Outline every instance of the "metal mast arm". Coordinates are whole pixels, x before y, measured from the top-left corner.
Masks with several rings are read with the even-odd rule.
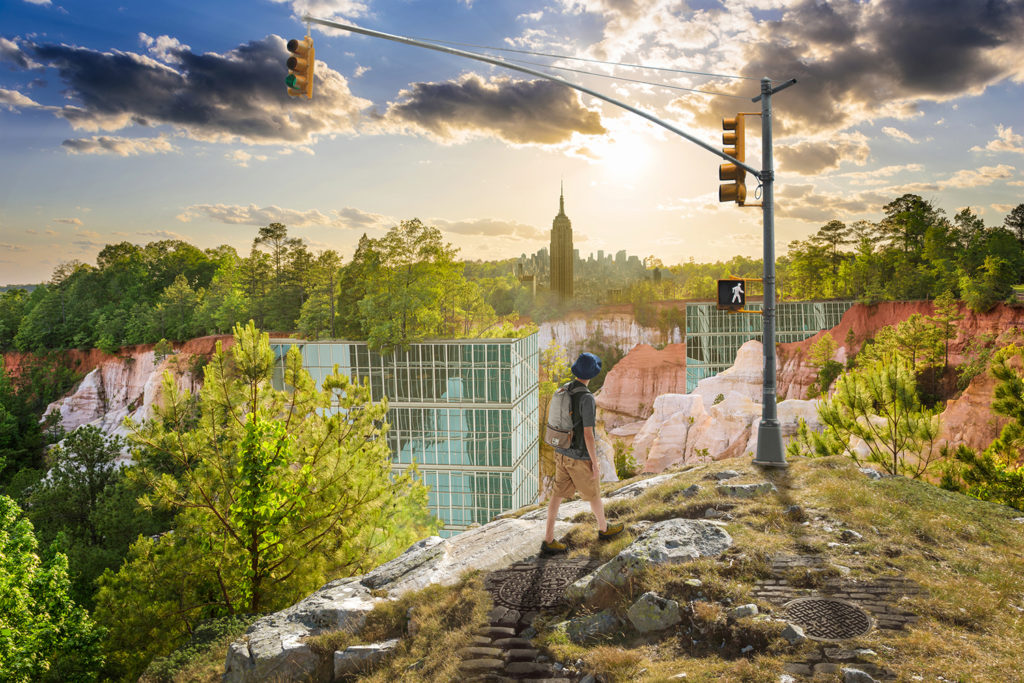
[[[304,15],[303,21],[322,25],[351,32],[433,50],[467,58],[505,68],[518,71],[551,81],[582,92],[627,110],[652,122],[694,143],[730,163],[735,164],[761,180],[761,171],[725,153],[719,149],[687,132],[660,119],[649,113],[598,92],[563,79],[535,70],[490,57],[401,36],[381,32]]]

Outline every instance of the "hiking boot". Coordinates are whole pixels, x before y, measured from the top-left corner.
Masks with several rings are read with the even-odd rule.
[[[599,540],[608,540],[613,538],[623,532],[624,528],[624,523],[617,523],[615,524],[608,524],[605,531],[598,531]]]
[[[565,544],[556,540],[551,542],[543,541],[541,546],[540,555],[548,555],[561,554],[566,552],[567,548]]]

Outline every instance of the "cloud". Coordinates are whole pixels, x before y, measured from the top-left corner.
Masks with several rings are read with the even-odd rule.
[[[167,240],[188,241],[188,238],[176,232],[164,230],[153,230],[149,231],[138,231],[134,234],[144,237],[148,237],[155,238],[159,240]]]
[[[530,239],[541,240],[549,238],[547,233],[532,226],[516,222],[491,219],[483,219],[460,221],[450,221],[439,219],[434,219],[429,222],[445,232],[467,235],[476,235],[490,237],[500,237],[512,239]]]
[[[964,169],[959,171],[949,178],[938,183],[942,189],[952,188],[970,188],[990,185],[998,180],[1012,177],[1016,169],[1012,166],[1001,164],[997,166],[984,166],[974,170]]]
[[[1007,185],[1011,186],[1020,187],[1024,187],[1024,181],[1018,180],[1014,180],[1016,181],[1009,181],[1008,180]]]
[[[148,50],[153,57],[164,62],[170,63],[179,61],[178,54],[183,51],[190,50],[190,46],[184,45],[177,39],[166,35],[162,35],[155,38],[141,32],[138,35],[140,41]]]
[[[907,142],[915,145],[917,142],[914,138],[904,131],[893,127],[886,126],[881,129],[883,133],[895,139]]]
[[[30,4],[38,5],[43,6],[48,6],[52,4],[50,0],[23,0]]]
[[[261,161],[265,161],[269,158],[268,155],[262,154],[258,154],[254,155],[244,150],[234,150],[224,155],[228,159],[234,161],[239,167],[248,167],[248,162],[252,160]]]
[[[994,203],[989,205],[996,211],[1002,213],[1008,213],[1012,211],[1016,206],[1009,204]]]
[[[143,154],[165,153],[176,149],[164,135],[154,138],[136,138],[101,136],[94,136],[90,138],[70,139],[64,140],[61,144],[70,154],[110,154],[120,156],[135,156]]]
[[[541,80],[529,81],[498,77],[486,81],[474,74],[467,74],[458,80],[439,83],[415,83],[399,94],[400,100],[390,104],[381,121],[383,132],[403,132],[410,129],[426,133],[442,143],[461,142],[472,137],[491,136],[516,144],[555,144],[569,141],[574,133],[596,135],[605,133],[600,114],[583,106],[575,91],[552,82]]]
[[[0,106],[9,110],[14,111],[21,109],[45,109],[47,108],[17,91],[0,88]]]
[[[708,56],[718,60],[719,70],[734,61],[734,73],[749,77],[798,78],[798,85],[780,96],[776,117],[779,135],[839,130],[883,116],[906,118],[920,114],[919,102],[937,102],[983,92],[988,86],[1007,80],[1024,82],[1024,4],[1005,0],[935,3],[928,0],[878,0],[870,3],[842,1],[828,3],[804,0],[774,8],[779,19],[755,23],[747,7],[733,7],[693,12],[691,21],[707,23],[709,16],[719,20],[721,27],[709,30],[716,49]],[[685,56],[666,42],[667,32],[647,14],[629,17],[622,11],[609,15],[605,30],[606,40],[625,22],[648,27],[644,33],[633,33],[632,47],[645,55],[659,49],[678,58]],[[715,95],[708,101],[688,96],[677,101],[706,127],[715,127],[722,111],[735,111],[735,102]],[[712,89],[746,95],[750,89],[749,81],[718,81]],[[643,1],[628,6],[643,10]]]
[[[59,218],[53,219],[53,222],[72,225],[75,226],[80,226],[84,223],[79,218],[73,217],[71,218]]]
[[[308,15],[321,18],[340,17],[356,17],[364,15],[369,11],[366,3],[355,0],[271,0],[280,4],[289,4],[297,17]]]
[[[923,165],[915,163],[910,164],[896,165],[891,165],[867,171],[842,173],[834,177],[847,180],[856,185],[879,185],[884,184],[893,176],[905,172],[918,172],[924,169]]]
[[[837,168],[845,161],[861,166],[866,164],[870,156],[870,148],[865,135],[858,133],[834,136],[828,141],[815,140],[786,145],[776,145],[774,152],[778,161],[778,169],[783,172],[791,172],[807,175],[816,174]]]
[[[26,247],[10,243],[0,243],[0,249],[7,251],[12,251],[17,252],[26,251]]]
[[[315,209],[304,211],[283,208],[273,205],[260,208],[253,204],[247,206],[219,204],[200,204],[190,206],[177,216],[178,220],[185,222],[202,219],[212,220],[226,224],[255,225],[261,226],[276,222],[295,227],[324,226],[355,230],[378,229],[383,228],[395,221],[383,215],[367,212],[351,207],[325,212]]]
[[[74,103],[46,108],[67,121],[78,131],[122,130],[134,125],[146,126],[167,125],[193,140],[258,144],[310,143],[320,136],[353,133],[361,111],[371,103],[351,94],[346,78],[320,61],[316,66],[316,96],[312,101],[287,96],[284,84],[267,75],[281,72],[287,55],[282,37],[272,35],[240,45],[226,53],[197,53],[169,36],[142,39],[162,62],[148,55],[122,51],[101,52],[80,46],[30,43],[27,39],[15,44],[16,54],[8,54],[10,45],[5,44],[4,58],[17,64],[20,54],[56,71],[65,85],[66,96]],[[0,91],[0,103],[17,109],[43,106],[13,91]]]
[[[984,148],[977,146],[972,147],[969,151],[1010,152],[1024,154],[1024,135],[1017,134],[1013,133],[1012,127],[1007,126],[997,125],[996,127],[997,133],[996,138],[988,142]]]
[[[40,65],[29,58],[15,41],[0,37],[0,61],[7,61],[22,69],[31,69],[38,68]]]

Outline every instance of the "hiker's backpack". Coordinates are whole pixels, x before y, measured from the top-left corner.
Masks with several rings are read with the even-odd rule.
[[[546,427],[543,439],[548,445],[558,448],[566,449],[570,447],[573,438],[574,426],[572,410],[572,395],[587,391],[586,387],[582,386],[570,393],[569,388],[573,381],[559,387],[550,400],[547,411]]]

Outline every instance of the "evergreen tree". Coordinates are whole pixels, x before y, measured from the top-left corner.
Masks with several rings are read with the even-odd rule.
[[[356,384],[343,375],[329,375],[318,390],[294,347],[287,355],[283,380],[290,391],[276,391],[270,383],[274,360],[268,338],[251,323],[235,327],[235,344],[227,354],[220,346],[207,367],[197,406],[168,373],[164,379],[162,401],[154,420],[143,425],[131,424],[131,439],[143,449],[129,475],[150,490],[142,502],[176,511],[172,534],[137,542],[119,571],[102,577],[96,616],[111,629],[111,645],[128,653],[121,665],[134,672],[154,655],[168,652],[203,618],[275,610],[312,591],[330,578],[361,573],[392,557],[438,527],[426,509],[427,495],[414,470],[393,474],[383,421],[387,405],[372,403],[369,384]]]

